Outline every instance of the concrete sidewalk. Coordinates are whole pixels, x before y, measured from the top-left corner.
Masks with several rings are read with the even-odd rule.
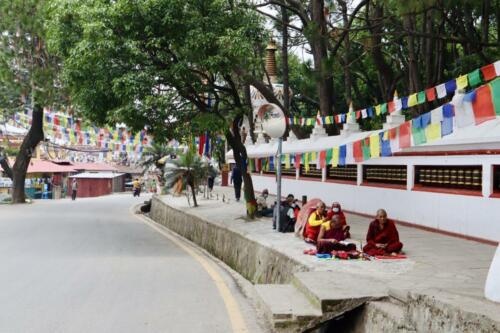
[[[214,191],[211,199],[198,198],[199,208],[189,207],[185,197],[162,196],[161,200],[168,205],[189,214],[237,233],[252,241],[283,254],[306,267],[308,272],[297,273],[290,283],[303,291],[313,303],[325,300],[339,298],[340,290],[334,286],[344,286],[343,290],[353,295],[341,295],[341,297],[383,296],[389,293],[403,295],[408,292],[430,296],[465,311],[483,315],[495,322],[500,323],[500,305],[486,300],[482,294],[488,270],[496,249],[492,246],[408,227],[398,226],[401,240],[404,244],[404,250],[409,258],[405,260],[346,261],[318,259],[314,256],[304,255],[302,251],[312,247],[290,233],[286,234],[276,232],[272,228],[271,218],[263,218],[250,221],[246,219],[244,203],[235,201],[232,188],[217,187]],[[347,213],[347,221],[351,228],[352,239],[364,241],[370,219]],[[268,293],[276,293],[270,298],[273,302],[281,291],[274,290]],[[284,294],[291,292],[282,288]],[[268,202],[273,202],[274,198],[268,198]],[[222,202],[223,196],[226,202]]]

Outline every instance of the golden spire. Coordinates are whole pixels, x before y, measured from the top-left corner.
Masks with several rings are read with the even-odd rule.
[[[271,83],[276,83],[277,81],[277,69],[275,55],[277,48],[275,41],[271,39],[268,44],[266,48],[266,56],[265,67],[267,74],[269,77],[271,81]],[[265,77],[263,81],[267,81],[267,77]]]

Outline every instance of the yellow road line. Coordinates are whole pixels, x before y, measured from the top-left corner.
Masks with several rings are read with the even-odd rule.
[[[143,221],[147,225],[154,229],[181,248],[197,261],[198,261],[214,282],[223,300],[232,326],[233,332],[240,333],[249,332],[246,326],[245,321],[241,312],[239,305],[222,277],[217,271],[213,263],[206,259],[191,248],[190,246],[174,237],[142,216],[131,213]]]

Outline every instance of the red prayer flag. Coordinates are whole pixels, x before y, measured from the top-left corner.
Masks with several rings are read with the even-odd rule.
[[[487,81],[494,79],[496,77],[496,73],[495,69],[494,64],[490,64],[481,68],[481,71],[483,75],[484,80]]]
[[[355,160],[355,162],[363,162],[362,141],[360,140],[353,142],[353,156]]]
[[[301,155],[302,154],[298,153],[296,154],[295,155],[295,168],[298,168],[296,169],[300,168],[301,162]]]
[[[475,124],[478,125],[486,121],[491,120],[496,118],[496,115],[492,101],[491,89],[489,85],[485,85],[480,87],[476,90],[476,97],[472,104],[475,120]]]
[[[356,119],[360,119],[361,117],[361,111],[356,111]]]
[[[401,125],[400,124],[399,130],[400,128],[399,135],[399,145],[400,149],[407,148],[411,146],[411,121],[406,121],[406,122]]]
[[[199,155],[203,155],[205,140],[205,135],[201,135],[199,138],[199,145],[198,149]]]
[[[392,128],[390,129],[389,130],[389,134],[388,132],[389,140],[395,140],[397,137],[397,128]]]
[[[394,101],[390,101],[389,103],[388,101],[388,111],[389,113],[393,113],[395,110],[395,106]]]
[[[427,101],[432,101],[436,99],[436,92],[434,87],[424,90],[426,95]]]
[[[59,123],[59,119],[57,115],[55,115],[54,118],[54,125],[55,125],[59,126],[60,122]]]
[[[325,168],[326,166],[326,151],[321,151],[320,154],[320,166],[321,168]]]

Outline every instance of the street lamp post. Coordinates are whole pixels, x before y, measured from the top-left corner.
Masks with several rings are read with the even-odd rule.
[[[282,146],[282,142],[283,140],[281,136],[278,140],[277,164],[277,212],[276,219],[277,231],[281,230],[281,220],[280,216],[281,210],[281,164]]]

